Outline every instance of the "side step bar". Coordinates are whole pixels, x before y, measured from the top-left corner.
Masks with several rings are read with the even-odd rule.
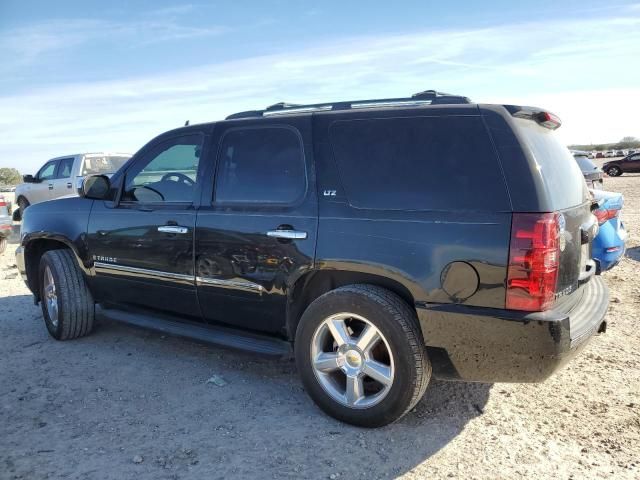
[[[272,357],[288,358],[292,356],[292,348],[289,342],[269,336],[252,333],[214,325],[201,325],[190,322],[175,320],[165,315],[153,315],[132,311],[128,311],[112,308],[106,309],[96,305],[96,313],[108,319],[147,329],[153,330],[214,345],[252,352]]]

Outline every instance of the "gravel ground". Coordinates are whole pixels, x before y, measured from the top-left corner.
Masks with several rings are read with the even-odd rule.
[[[90,337],[70,342],[56,342],[48,336],[39,312],[13,266],[13,247],[0,257],[0,479],[80,478],[105,479],[324,478],[338,479],[403,477],[410,478],[640,478],[640,328],[640,281],[637,274],[640,264],[640,174],[606,179],[606,189],[625,193],[624,217],[630,233],[627,259],[605,276],[612,296],[607,333],[594,338],[569,366],[543,384],[481,384],[432,382],[424,398],[411,414],[395,424],[378,430],[364,430],[338,423],[320,412],[302,390],[293,363],[270,361],[104,321]],[[221,378],[220,385],[207,382],[214,374]]]

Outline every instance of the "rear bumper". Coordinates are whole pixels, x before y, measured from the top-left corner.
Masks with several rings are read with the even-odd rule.
[[[418,315],[421,327],[429,352],[435,376],[442,379],[489,382],[538,382],[547,378],[573,358],[594,334],[606,328],[605,316],[608,306],[608,289],[601,277],[595,276],[558,307],[549,311],[532,313],[457,305],[431,304],[418,305]]]

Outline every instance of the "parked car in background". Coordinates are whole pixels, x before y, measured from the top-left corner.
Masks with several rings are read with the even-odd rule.
[[[626,173],[640,172],[640,153],[634,153],[623,158],[604,163],[602,169],[608,176],[616,177]]]
[[[602,152],[598,152],[595,154],[595,158],[603,158],[605,157],[603,153]]]
[[[294,355],[306,391],[325,412],[343,421],[370,428],[388,424],[411,410],[424,394],[431,376],[452,380],[495,382],[540,382],[567,363],[593,335],[606,329],[608,291],[590,254],[598,222],[591,212],[592,200],[576,162],[554,133],[561,121],[550,112],[530,107],[473,104],[468,98],[426,91],[407,98],[348,101],[310,105],[275,104],[265,109],[236,113],[219,122],[181,127],[154,138],[111,178],[102,175],[85,178],[80,198],[65,198],[34,205],[25,212],[15,263],[42,309],[44,323],[52,337],[64,341],[91,333],[98,303],[110,318],[208,342],[275,355]]]
[[[572,153],[582,173],[589,188],[598,189],[603,189],[603,180],[604,174],[602,170],[598,167],[588,158],[588,154],[585,152],[581,152],[573,151]]]
[[[621,219],[621,213],[624,203],[624,199],[622,193],[608,192],[601,190],[591,190],[594,200],[598,206],[593,212],[598,219],[599,227],[599,231],[593,243],[592,257],[599,263],[600,270],[603,271],[610,269],[618,263],[624,254],[627,235],[624,225]]]
[[[8,239],[12,231],[12,226],[13,222],[8,208],[8,203],[3,195],[0,195],[0,253],[3,253],[5,250],[7,245]]]
[[[608,150],[610,151],[605,151],[604,156],[606,158],[611,158],[615,157],[615,152],[612,150]]]
[[[101,174],[110,175],[116,172],[132,155],[125,153],[92,153],[78,154],[59,157],[47,161],[35,175],[25,175],[23,179],[24,183],[17,186],[15,192],[15,201],[18,206],[14,213],[14,219],[19,221],[26,208],[33,204],[69,195],[77,195],[83,178],[87,176]]]
[[[615,152],[615,156],[618,157],[624,157],[626,155],[624,151],[622,150],[618,150]]]

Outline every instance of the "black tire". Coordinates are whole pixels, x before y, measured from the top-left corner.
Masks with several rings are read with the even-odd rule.
[[[5,252],[7,246],[8,240],[6,237],[2,237],[1,239],[0,237],[0,254],[4,253],[4,250]]]
[[[615,165],[608,167],[605,172],[610,176],[613,177],[617,177],[621,175],[622,175],[623,171],[622,170],[619,166]]]
[[[29,201],[25,198],[23,197],[19,197],[17,201],[18,205],[18,210],[15,212],[17,212],[14,216],[14,220],[19,221],[23,219],[24,217],[24,213],[25,211],[30,205]]]
[[[363,427],[380,427],[396,421],[412,409],[423,396],[431,376],[431,368],[423,338],[415,312],[400,297],[381,287],[360,284],[346,286],[330,291],[316,299],[306,310],[302,316],[296,332],[295,347],[296,362],[304,387],[313,400],[325,413],[344,422]],[[311,355],[313,339],[316,331],[326,318],[341,312],[358,315],[365,318],[376,327],[386,340],[395,365],[395,375],[388,391],[381,401],[367,408],[356,408],[345,405],[335,400],[320,383],[312,365]]]
[[[73,254],[70,250],[63,249],[46,251],[41,258],[39,272],[41,305],[45,324],[51,336],[58,340],[68,340],[84,336],[90,333],[93,329],[95,317],[95,304],[92,296],[86,285],[83,275],[77,264]],[[49,314],[45,277],[48,268],[50,272],[55,286],[55,293],[57,308],[57,321]]]

